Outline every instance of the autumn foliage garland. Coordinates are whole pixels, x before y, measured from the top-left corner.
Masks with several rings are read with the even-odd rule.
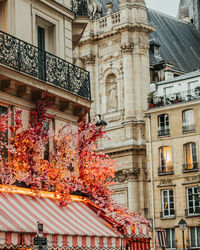
[[[29,127],[24,130],[21,118],[21,111],[17,110],[15,114],[15,126],[8,126],[8,116],[4,115],[0,116],[0,131],[2,135],[9,129],[12,133],[8,146],[1,138],[1,149],[7,147],[9,158],[0,153],[0,180],[2,184],[11,185],[25,185],[31,188],[36,192],[40,190],[45,190],[52,191],[59,197],[61,205],[65,205],[71,201],[70,195],[77,191],[82,192],[93,202],[107,215],[115,221],[123,225],[132,224],[136,222],[146,222],[146,220],[137,213],[133,213],[126,207],[118,204],[114,202],[111,196],[112,192],[108,187],[111,183],[115,175],[116,163],[107,155],[97,151],[96,145],[98,140],[105,137],[105,133],[102,127],[96,127],[92,122],[87,123],[84,119],[80,122],[78,132],[73,132],[72,126],[66,125],[57,132],[44,130],[44,122],[48,122],[54,117],[46,112],[53,106],[46,92],[37,103],[35,109],[31,111],[31,117]],[[42,154],[49,139],[54,141],[54,149],[50,154],[49,161],[44,159]],[[77,171],[73,171],[75,169],[79,171],[77,176]]]

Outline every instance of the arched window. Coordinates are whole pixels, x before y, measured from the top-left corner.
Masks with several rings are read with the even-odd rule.
[[[173,173],[172,157],[172,153],[171,148],[170,146],[164,146],[159,148],[160,160],[159,174],[166,173]]]
[[[194,119],[194,110],[192,109],[187,109],[189,110],[184,110],[182,113],[182,128],[183,132],[193,131],[195,130]]]
[[[197,169],[198,167],[196,151],[196,144],[197,143],[192,142],[184,144],[184,162],[185,160],[184,166],[184,170],[186,170]]]
[[[118,102],[117,87],[116,78],[115,74],[109,74],[106,79],[106,90],[107,94],[106,92],[107,98],[107,109],[108,111],[112,111],[117,110],[118,106]]]

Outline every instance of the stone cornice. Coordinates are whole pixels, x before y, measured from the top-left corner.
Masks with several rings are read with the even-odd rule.
[[[120,183],[128,181],[133,181],[138,179],[140,172],[140,168],[133,168],[129,169],[126,169],[120,170],[115,173],[115,181],[119,183]]]

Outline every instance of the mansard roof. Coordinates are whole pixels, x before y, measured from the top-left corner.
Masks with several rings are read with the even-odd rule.
[[[150,40],[154,39],[161,45],[160,50],[160,57],[154,56],[151,50],[150,53],[150,64],[153,65],[158,64],[161,59],[169,63],[174,65],[174,69],[178,71],[187,72],[195,70],[200,68],[200,34],[195,28],[192,24],[183,21],[175,18],[153,10],[148,9],[148,23],[156,28],[155,32],[151,33],[149,36]]]
[[[155,40],[160,46],[160,55],[158,56],[154,55],[150,49],[150,65],[158,64],[163,60],[173,65],[176,71],[184,72],[188,72],[193,71],[200,68],[200,33],[195,29],[194,25],[178,19],[156,11],[148,9],[147,17],[148,19],[148,23],[156,28],[156,31],[149,35],[149,41]],[[120,0],[97,0],[102,3],[103,9],[103,16],[107,13],[106,3],[111,1],[113,4],[113,12],[119,11],[119,6]],[[181,0],[180,4],[181,6],[188,2],[186,0]]]

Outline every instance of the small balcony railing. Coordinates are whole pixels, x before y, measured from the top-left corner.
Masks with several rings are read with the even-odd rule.
[[[167,127],[160,127],[158,130],[158,136],[166,136],[170,135],[170,129]]]
[[[39,49],[39,48],[32,45],[15,37],[4,32],[0,31],[0,63],[9,67],[15,70],[22,72],[38,79],[54,85],[69,91],[87,99],[91,100],[90,79],[89,72],[75,65],[70,63],[65,60],[47,52]]]
[[[177,241],[178,240],[168,240],[166,241],[167,245],[166,243],[166,249],[176,249]]]
[[[71,0],[71,6],[72,10],[76,16],[87,16],[88,14],[88,9],[87,0]]]
[[[183,164],[183,172],[189,172],[192,171],[190,172],[197,171],[199,170],[198,163],[198,162],[195,162],[191,163],[187,163]]]
[[[158,170],[158,174],[159,176],[164,175],[173,175],[174,174],[173,167],[174,166],[168,166],[166,167],[162,166],[164,167],[159,167]]]
[[[175,210],[173,209],[169,210],[171,211],[167,211],[168,213],[167,215],[166,212],[161,211],[160,214],[160,218],[164,218],[169,219],[167,218],[171,219],[169,218],[175,218]]]
[[[200,99],[200,86],[198,86],[193,89],[186,91],[184,91],[167,95],[159,96],[158,97],[155,93],[151,98],[148,98],[149,108],[159,107],[169,105],[176,104],[182,102],[186,102]]]
[[[200,214],[200,207],[192,207],[188,209],[185,209],[185,215],[188,216],[199,216]]]
[[[183,124],[182,127],[182,131],[184,132],[188,132],[195,131],[195,125],[193,124]]]

